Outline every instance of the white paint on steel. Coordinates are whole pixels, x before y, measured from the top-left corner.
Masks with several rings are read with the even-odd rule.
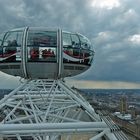
[[[21,49],[21,54],[22,60],[21,58],[22,61],[21,62],[22,64],[24,77],[27,78],[28,77],[26,63],[27,65],[27,57],[26,59],[27,53],[27,34],[28,28],[27,26],[24,30],[23,37],[22,41],[23,39]]]
[[[98,114],[96,114],[94,110],[86,100],[78,93],[67,86],[62,81],[58,80],[38,79],[39,80],[26,81],[26,83],[16,89],[6,96],[0,101],[0,105],[1,109],[0,112],[3,119],[0,124],[0,135],[4,137],[11,137],[19,139],[17,140],[22,140],[23,136],[29,137],[35,140],[42,140],[46,138],[50,140],[58,140],[60,136],[67,135],[67,139],[73,134],[88,134],[86,133],[94,134],[95,137],[91,136],[91,140],[105,136],[109,140],[116,140],[116,136],[111,132],[109,127],[104,120],[102,122]]]

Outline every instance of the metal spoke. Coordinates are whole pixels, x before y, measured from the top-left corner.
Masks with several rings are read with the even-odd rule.
[[[93,107],[76,91],[73,90],[66,85],[61,80],[40,79],[28,81],[13,91],[8,95],[3,98],[0,102],[0,106],[1,112],[3,117],[0,123],[0,135],[6,138],[15,138],[19,140],[22,140],[27,137],[36,140],[59,140],[65,136],[67,140],[71,139],[73,134],[79,134],[79,136],[88,133],[90,137],[89,138],[90,140],[94,140],[99,138],[106,137],[110,140],[116,140],[117,136],[118,138],[125,136],[121,134],[120,129],[115,129],[115,131],[109,131],[115,128],[113,123],[109,123],[109,118],[103,118],[101,119],[99,115],[95,112]],[[115,132],[120,131],[117,133]]]

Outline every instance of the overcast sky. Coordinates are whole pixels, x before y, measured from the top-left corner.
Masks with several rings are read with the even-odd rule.
[[[88,71],[81,75],[73,78],[75,80],[80,80],[79,85],[83,87],[82,81],[86,81],[85,87],[102,88],[140,88],[140,22],[140,0],[68,0],[4,0],[0,0],[0,32],[14,28],[26,26],[39,26],[60,27],[66,30],[71,31],[79,32],[84,35],[88,37],[91,41],[94,47],[95,53],[96,51],[94,61],[92,67]],[[1,87],[5,87],[6,84],[8,88],[11,87],[17,86],[18,80],[15,78],[6,75],[0,72]]]

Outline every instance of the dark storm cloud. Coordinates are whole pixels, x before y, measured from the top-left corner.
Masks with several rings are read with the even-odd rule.
[[[41,1],[35,0],[17,0],[9,1],[11,0],[8,0],[4,1],[0,1],[0,11],[1,9],[0,15],[2,22],[2,23],[6,23],[5,26],[2,27],[2,25],[1,25],[1,29],[5,29],[6,26],[7,28],[15,26],[15,27],[20,26],[28,26],[26,25],[33,26],[55,26],[62,27],[68,29],[74,30],[77,29],[80,31],[80,30],[84,30],[85,25],[84,23],[85,17],[87,13],[86,5],[85,2],[87,1],[83,0],[77,1],[73,0],[69,1],[61,0],[39,0]]]
[[[139,53],[140,51],[140,47],[139,36],[135,37],[134,35],[140,35],[140,27],[139,23],[140,19],[140,8],[139,10],[140,0],[120,0],[120,5],[111,9],[103,8],[94,6],[90,3],[95,0],[72,0],[68,1],[64,0],[7,0],[1,1],[0,2],[0,32],[9,29],[17,27],[28,26],[42,26],[61,27],[66,30],[79,32],[87,36],[92,42],[94,46],[96,53],[92,68],[77,78],[92,80],[119,81],[125,81],[136,82],[140,81],[140,76],[139,72],[140,68],[140,57]]]

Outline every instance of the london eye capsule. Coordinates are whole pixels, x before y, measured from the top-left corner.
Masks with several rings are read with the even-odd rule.
[[[60,78],[77,75],[87,70],[91,66],[94,54],[92,46],[88,39],[84,36],[78,33],[73,33],[64,31],[60,29],[48,28],[27,27],[21,28],[11,30],[1,34],[0,37],[0,71],[4,72],[11,75],[18,76],[25,78],[30,78],[34,79],[43,78],[51,78],[55,79]]]

